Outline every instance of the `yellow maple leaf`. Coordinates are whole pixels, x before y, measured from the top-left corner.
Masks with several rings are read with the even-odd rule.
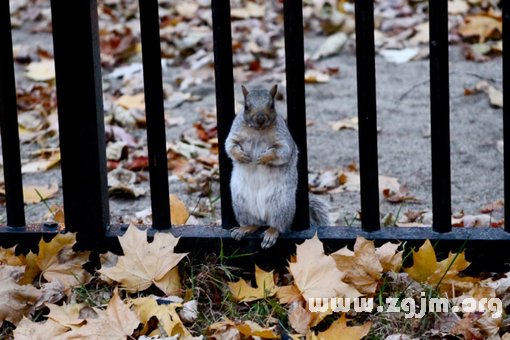
[[[413,266],[405,269],[409,276],[416,281],[433,285],[439,285],[440,291],[448,290],[453,286],[464,290],[472,288],[472,282],[478,281],[470,277],[459,277],[458,274],[467,268],[471,264],[465,258],[464,252],[458,254],[450,253],[448,257],[444,261],[437,262],[436,254],[429,240],[426,240],[422,246],[417,251],[413,251]]]
[[[311,339],[322,340],[357,340],[361,339],[369,333],[372,323],[368,322],[360,326],[347,326],[347,322],[346,318],[345,313],[342,313],[341,317],[331,324],[331,325],[325,332],[321,332],[317,335],[312,334]]]
[[[98,271],[113,280],[121,283],[122,287],[126,288],[129,292],[141,291],[148,288],[153,284],[166,293],[175,293],[175,288],[178,283],[173,281],[179,276],[174,273],[169,274],[172,270],[187,254],[185,253],[174,253],[174,248],[177,244],[179,239],[168,233],[156,233],[154,239],[150,244],[147,240],[147,232],[139,230],[136,226],[129,226],[125,234],[118,239],[125,255],[119,256],[115,266],[102,268]]]
[[[16,325],[29,310],[33,306],[41,296],[41,292],[32,285],[19,285],[16,281],[23,273],[23,268],[16,266],[2,266],[0,269],[0,325],[1,327],[4,321],[8,321]]]
[[[185,204],[181,201],[177,195],[171,194],[169,199],[170,201],[170,207],[171,223],[175,225],[181,225],[185,224],[189,217],[189,212]]]
[[[26,257],[27,263],[24,278],[20,281],[23,283],[32,283],[35,277],[40,273],[47,281],[51,282],[58,279],[68,289],[75,286],[86,283],[90,280],[91,275],[81,267],[89,260],[90,251],[74,251],[73,247],[76,242],[76,235],[73,233],[60,234],[59,232],[50,242],[45,242],[42,238],[39,244],[39,250],[37,255],[30,252]]]
[[[1,248],[0,246],[0,265],[19,266],[21,266],[25,264],[25,260],[24,256],[16,256],[15,254],[15,250],[16,246],[14,246],[10,248]]]
[[[265,272],[256,265],[255,277],[257,288],[253,288],[249,283],[247,283],[243,278],[236,282],[229,282],[228,285],[234,299],[241,302],[248,302],[257,300],[261,299],[275,295],[276,291],[276,287],[274,281],[273,272]]]
[[[134,307],[134,311],[136,312],[142,323],[146,324],[152,316],[156,317],[166,333],[167,336],[177,336],[180,338],[188,338],[192,337],[191,333],[186,328],[180,318],[176,310],[177,307],[182,307],[182,304],[178,303],[163,304],[159,304],[154,296],[150,297],[146,297],[134,299],[131,301]],[[162,335],[159,329],[157,329],[148,335],[153,336],[160,336]]]
[[[265,339],[275,339],[280,338],[274,331],[274,327],[269,328],[265,328],[252,321],[247,320],[236,326],[240,333],[246,336],[259,337]]]
[[[316,234],[312,239],[305,240],[302,244],[297,245],[296,254],[296,262],[289,263],[289,270],[293,277],[295,286],[297,287],[306,301],[312,298],[321,298],[344,297],[354,298],[360,296],[360,293],[353,287],[342,281],[345,275],[337,267],[335,261],[332,257],[325,254],[322,242],[318,238]]]
[[[136,313],[131,310],[128,305],[123,302],[120,297],[118,292],[118,288],[116,288],[112,297],[109,302],[106,311],[98,310],[97,318],[88,318],[86,325],[82,326],[81,328],[75,329],[67,333],[69,339],[95,339],[124,340],[128,337],[130,338],[135,329],[139,326],[140,322]]]

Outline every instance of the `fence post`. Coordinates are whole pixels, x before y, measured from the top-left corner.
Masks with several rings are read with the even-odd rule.
[[[374,231],[380,229],[379,195],[378,174],[377,116],[376,93],[375,55],[374,38],[374,9],[373,0],[356,0],[355,6],[356,48],[357,84],[359,139],[359,162],[361,186],[361,219],[363,231]]]
[[[305,74],[302,0],[284,0],[284,7],[285,54],[287,97],[287,116],[288,126],[292,136],[297,145],[299,151],[298,166],[298,186],[296,196],[296,211],[293,224],[293,230],[303,230],[309,228],[308,170],[307,147],[306,114],[305,89],[304,78]]]
[[[507,0],[501,2],[502,6],[503,44],[504,47],[503,52],[503,112],[504,156],[504,200],[505,204],[504,209],[505,227],[505,231],[510,232],[510,115],[510,53],[508,49],[510,49],[510,2]]]
[[[2,141],[2,145],[6,202],[7,225],[11,227],[20,227],[25,226],[24,205],[23,198],[21,166],[17,111],[16,92],[14,72],[11,26],[9,0],[0,0],[0,47],[0,87],[0,130]]]
[[[451,231],[451,182],[450,163],[449,94],[448,15],[448,1],[440,0],[429,0],[430,57],[430,78],[431,124],[432,188],[433,222],[433,230],[439,232],[446,232]]]
[[[162,78],[158,4],[158,0],[139,0],[143,65],[145,104],[146,111],[150,182],[153,228],[160,229],[171,228],[171,222],[169,196],[168,165],[166,150],[166,136],[164,110],[164,99]]]
[[[107,178],[101,72],[99,45],[97,4],[97,0],[51,0],[52,20],[57,93],[62,175],[66,229],[78,233],[77,240],[82,248],[100,248],[103,242],[105,230],[109,223],[109,210],[107,190]]]
[[[232,164],[225,151],[225,143],[235,116],[234,99],[234,90],[231,29],[230,5],[229,1],[221,0],[212,0],[211,4],[212,10],[214,52],[214,56],[217,118],[219,153],[220,186],[221,204],[222,226],[228,229],[235,227],[237,223],[235,217],[232,205],[232,199],[230,189],[230,181],[232,169]]]

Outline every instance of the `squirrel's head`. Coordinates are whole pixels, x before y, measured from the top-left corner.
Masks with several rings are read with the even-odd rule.
[[[258,89],[249,91],[242,85],[242,90],[244,97],[245,106],[244,111],[244,118],[249,127],[260,130],[268,128],[276,120],[275,100],[275,96],[277,92],[277,85],[274,85],[270,90]]]

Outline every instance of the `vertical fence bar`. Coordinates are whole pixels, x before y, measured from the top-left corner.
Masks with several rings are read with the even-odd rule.
[[[355,0],[356,40],[357,80],[358,115],[359,127],[359,147],[361,192],[361,220],[363,230],[368,231],[380,230],[378,174],[377,122],[376,91],[375,58],[374,35],[374,9],[373,0]]]
[[[504,185],[505,217],[505,231],[510,232],[510,115],[510,45],[510,2],[507,0],[501,1],[503,14],[502,16],[503,34],[503,83],[503,116],[504,150]]]
[[[25,222],[21,168],[16,95],[13,56],[10,13],[9,4],[9,0],[0,0],[0,47],[0,87],[0,130],[2,141],[2,150],[4,171],[6,203],[7,221],[7,225],[13,227],[20,227],[25,225]]]
[[[105,230],[109,223],[109,210],[107,190],[104,119],[102,95],[101,66],[100,62],[97,7],[97,0],[75,0],[71,3],[67,0],[51,0],[52,21],[57,92],[62,175],[66,229],[78,233],[77,239],[82,248],[101,248]]]
[[[233,73],[231,28],[230,5],[229,1],[221,0],[212,0],[211,4],[212,10],[214,58],[216,97],[217,118],[219,151],[220,187],[222,224],[223,228],[229,229],[236,226],[236,221],[232,206],[232,199],[230,189],[230,181],[232,169],[232,164],[225,151],[225,143],[233,121],[235,117],[234,98],[234,86]]]
[[[166,136],[164,110],[164,101],[162,77],[158,5],[158,0],[139,0],[140,12],[141,36],[142,47],[145,102],[146,112],[150,181],[153,228],[160,229],[171,228],[171,222],[169,196],[168,167],[166,149]]]
[[[303,230],[309,228],[309,217],[308,176],[307,142],[306,119],[305,87],[304,80],[305,69],[304,60],[304,47],[303,24],[302,0],[284,0],[284,7],[285,58],[286,70],[287,102],[287,116],[288,126],[292,136],[297,145],[299,151],[298,168],[298,186],[296,196],[296,212],[293,225],[293,230]]]
[[[431,107],[431,140],[432,184],[433,224],[433,230],[439,232],[446,232],[451,231],[451,184],[450,161],[449,100],[449,69],[448,36],[448,1],[440,0],[429,0],[430,50],[430,85]]]

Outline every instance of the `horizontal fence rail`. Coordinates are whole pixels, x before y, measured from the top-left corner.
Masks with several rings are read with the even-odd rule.
[[[457,241],[461,240],[510,241],[510,223],[505,223],[505,229],[451,229],[451,178],[450,167],[448,25],[447,0],[429,0],[430,35],[431,143],[433,228],[380,228],[378,169],[376,85],[374,34],[374,4],[372,0],[355,0],[357,79],[361,197],[361,228],[321,226],[317,229],[309,229],[308,167],[307,158],[304,43],[302,0],[285,0],[283,4],[288,123],[289,129],[299,149],[297,207],[293,228],[295,232],[281,237],[284,243],[310,237],[317,230],[320,237],[332,240],[353,239],[359,234],[369,238],[414,240],[429,239]],[[60,136],[61,160],[66,229],[78,232],[78,240],[83,247],[101,249],[114,236],[122,233],[126,228],[118,225],[110,226],[106,174],[105,138],[98,28],[97,0],[74,0],[73,15],[69,15],[69,0],[51,0],[52,19]],[[164,100],[158,6],[158,0],[139,0],[146,113],[153,229],[169,229],[171,224],[164,110]],[[9,1],[0,1],[0,44],[6,48],[0,49],[0,129],[2,139],[6,200],[7,226],[0,227],[0,241],[34,239],[41,235],[54,235],[57,230],[38,225],[25,226],[22,185]],[[225,152],[224,145],[235,116],[230,2],[221,0],[211,0],[218,132],[222,228],[189,227],[171,231],[188,239],[203,240],[229,238],[228,229],[236,226],[229,184],[233,165]],[[503,51],[504,115],[504,142],[505,156],[510,150],[510,62],[509,51]],[[503,44],[510,47],[510,3],[503,1]],[[505,201],[510,202],[510,157],[504,156],[504,181]],[[505,221],[510,220],[510,203],[505,206]],[[250,236],[246,242],[250,244],[257,236]]]

